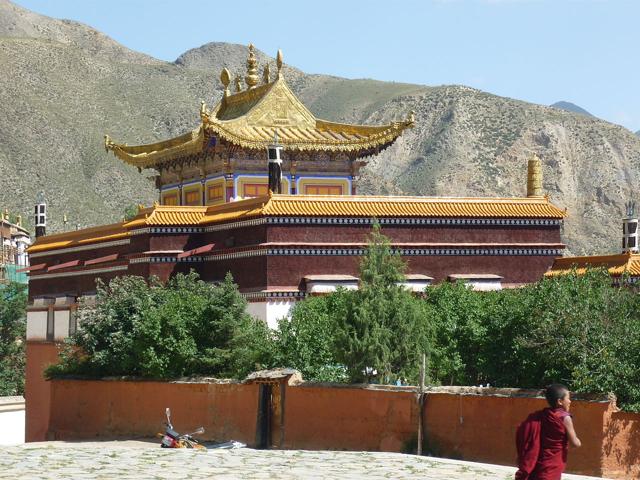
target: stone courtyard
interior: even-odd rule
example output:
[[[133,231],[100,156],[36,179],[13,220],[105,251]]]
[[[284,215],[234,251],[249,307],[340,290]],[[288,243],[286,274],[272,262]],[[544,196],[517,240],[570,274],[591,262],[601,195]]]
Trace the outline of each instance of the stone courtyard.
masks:
[[[192,450],[166,450],[153,443],[138,441],[111,441],[107,442],[42,442],[4,448],[0,457],[0,470],[6,479],[155,479],[178,478],[203,479],[207,478],[226,479],[360,479],[430,479],[437,480],[512,479],[516,469],[509,467],[393,453],[283,450],[257,450],[249,449],[196,451]],[[584,480],[595,477],[565,475],[564,480]]]

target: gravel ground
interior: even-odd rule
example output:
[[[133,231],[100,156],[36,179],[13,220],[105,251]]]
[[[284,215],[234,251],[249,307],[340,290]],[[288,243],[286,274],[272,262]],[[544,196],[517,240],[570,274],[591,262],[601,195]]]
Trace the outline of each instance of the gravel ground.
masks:
[[[435,480],[512,479],[515,469],[510,467],[393,453],[280,450],[257,450],[249,449],[197,451],[160,449],[156,443],[141,441],[110,441],[106,442],[43,442],[3,448],[0,458],[0,469],[5,479],[130,479],[203,478],[230,479],[322,479],[431,479]],[[565,475],[563,479],[587,479],[592,477]]]

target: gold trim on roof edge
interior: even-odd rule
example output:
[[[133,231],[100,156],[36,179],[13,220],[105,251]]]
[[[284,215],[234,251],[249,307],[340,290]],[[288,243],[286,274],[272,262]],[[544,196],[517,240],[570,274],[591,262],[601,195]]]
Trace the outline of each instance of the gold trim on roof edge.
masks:
[[[626,273],[635,276],[640,275],[640,254],[624,253],[618,254],[557,258],[549,271],[545,273],[545,276],[552,277],[570,274],[574,272],[578,275],[582,275],[586,273],[587,269],[606,268],[608,272],[611,276],[620,276]]]

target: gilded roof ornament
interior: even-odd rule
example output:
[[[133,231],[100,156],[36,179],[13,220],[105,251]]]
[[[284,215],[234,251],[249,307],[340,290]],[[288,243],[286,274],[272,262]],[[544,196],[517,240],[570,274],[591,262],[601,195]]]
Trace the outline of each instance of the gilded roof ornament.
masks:
[[[270,67],[268,63],[264,66],[263,73],[263,83],[266,84],[270,83]]]
[[[238,93],[242,91],[242,81],[240,77],[241,76],[236,76],[235,81],[235,88],[237,93]]]
[[[107,152],[115,147],[115,143],[113,142],[109,136],[110,135],[105,134],[104,137],[104,141],[105,151]]]
[[[229,71],[227,68],[223,68],[220,75],[220,79],[225,89],[224,90],[224,96],[228,96],[230,94],[229,87],[231,80],[231,76]]]
[[[254,46],[250,42],[249,47],[249,55],[247,61],[247,75],[245,76],[245,80],[248,89],[255,88],[258,84],[259,80],[257,66],[257,62],[254,51]]]
[[[283,57],[282,50],[279,49],[277,53],[276,61],[278,73],[278,78],[280,77],[282,68],[283,66]]]

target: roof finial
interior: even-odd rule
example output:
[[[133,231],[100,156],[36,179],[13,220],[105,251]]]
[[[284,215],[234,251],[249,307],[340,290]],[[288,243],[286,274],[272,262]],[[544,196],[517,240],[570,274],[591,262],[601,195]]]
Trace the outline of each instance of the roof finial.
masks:
[[[221,72],[220,77],[221,82],[225,88],[224,91],[224,95],[225,97],[229,95],[229,86],[231,78],[230,72],[227,68],[223,68]]]
[[[281,50],[279,49],[277,53],[276,61],[278,72],[278,78],[280,77],[282,68],[283,66],[283,55]]]
[[[241,92],[242,90],[242,81],[240,77],[241,76],[236,76],[235,81],[235,86],[236,92]]]
[[[257,61],[255,57],[254,48],[253,44],[250,43],[248,47],[249,49],[249,56],[247,60],[247,74],[245,77],[245,81],[249,90],[256,87],[259,81],[259,78],[257,72]]]
[[[266,64],[265,65],[263,71],[263,83],[265,84],[269,84],[270,82],[270,67],[268,63]]]

